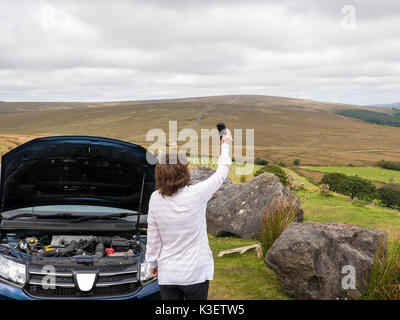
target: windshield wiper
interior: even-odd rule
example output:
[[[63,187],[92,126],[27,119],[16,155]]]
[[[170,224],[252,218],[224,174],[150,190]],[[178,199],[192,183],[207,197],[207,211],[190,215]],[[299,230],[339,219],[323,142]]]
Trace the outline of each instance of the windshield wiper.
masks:
[[[11,220],[22,217],[31,217],[41,219],[51,218],[72,219],[70,222],[78,222],[86,220],[97,219],[118,219],[127,217],[128,216],[134,215],[138,214],[134,212],[126,213],[118,213],[98,215],[76,215],[69,213],[59,213],[43,215],[39,215],[37,214],[33,215],[30,213],[25,213],[27,212],[23,213],[17,214],[16,215],[6,218],[6,220]]]
[[[6,218],[6,220],[11,220],[22,217],[26,217],[43,218],[72,218],[77,217],[72,214],[70,213],[61,213],[46,215],[36,215],[38,214],[32,215],[32,213],[20,213]]]
[[[138,213],[132,212],[130,213],[117,213],[105,215],[89,215],[78,218],[75,219],[71,221],[71,223],[75,223],[80,222],[85,220],[102,219],[111,219],[109,220],[116,219],[125,218],[129,216],[135,215]]]

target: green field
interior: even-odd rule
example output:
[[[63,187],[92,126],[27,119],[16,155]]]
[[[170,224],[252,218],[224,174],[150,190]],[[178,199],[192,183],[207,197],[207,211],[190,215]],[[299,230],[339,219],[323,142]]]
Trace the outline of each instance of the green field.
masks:
[[[216,238],[209,234],[209,242],[213,254],[215,266],[214,275],[214,279],[210,284],[209,299],[225,299],[230,300],[234,299],[253,300],[276,300],[289,299],[282,290],[279,280],[272,271],[266,267],[263,258],[258,258],[254,250],[242,255],[238,254],[226,255],[222,257],[216,257],[220,251],[253,244],[257,243],[257,241],[251,240],[246,240],[229,237]]]
[[[254,251],[242,255],[235,254],[217,258],[218,251],[257,243],[257,240],[245,240],[228,237],[217,238],[210,235],[209,239],[215,262],[215,272],[214,279],[211,283],[210,294],[210,299],[289,299],[282,290],[278,279],[272,271],[267,268],[263,260],[257,257]],[[325,222],[336,221],[384,230],[388,233],[389,241],[400,238],[400,211],[383,208],[372,204],[368,204],[350,200],[344,196],[333,193],[331,197],[322,196],[317,187],[290,169],[285,168],[286,174],[293,174],[297,184],[305,183],[305,190],[296,192],[302,202],[302,207],[305,213],[304,217],[305,221]]]
[[[360,177],[368,180],[381,182],[385,183],[389,183],[400,184],[400,171],[391,170],[375,167],[304,167],[304,169],[325,173],[331,173],[335,172],[338,173],[342,173],[350,176],[354,176],[356,175]]]

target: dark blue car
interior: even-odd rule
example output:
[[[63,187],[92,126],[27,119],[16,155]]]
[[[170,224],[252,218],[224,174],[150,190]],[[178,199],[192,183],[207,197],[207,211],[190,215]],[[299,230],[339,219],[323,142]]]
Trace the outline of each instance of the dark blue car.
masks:
[[[154,188],[154,157],[143,148],[134,144],[108,138],[81,136],[60,136],[35,139],[19,146],[2,156],[1,166],[0,205],[0,298],[19,299],[120,299],[159,298],[159,288],[157,279],[151,277],[144,259],[146,245],[147,213],[149,200]]]

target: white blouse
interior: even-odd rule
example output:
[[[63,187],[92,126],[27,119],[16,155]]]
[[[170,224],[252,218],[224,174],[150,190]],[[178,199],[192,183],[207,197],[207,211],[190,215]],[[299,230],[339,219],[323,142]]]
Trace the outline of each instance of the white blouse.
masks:
[[[158,191],[153,192],[149,204],[146,255],[145,260],[153,267],[158,266],[158,284],[163,285],[187,285],[199,283],[213,279],[214,263],[207,236],[206,217],[206,211],[207,203],[223,183],[227,176],[231,162],[229,154],[229,144],[223,143],[221,147],[221,154],[218,161],[218,168],[214,174],[207,179],[194,185],[186,186],[180,189],[175,195],[163,197]]]

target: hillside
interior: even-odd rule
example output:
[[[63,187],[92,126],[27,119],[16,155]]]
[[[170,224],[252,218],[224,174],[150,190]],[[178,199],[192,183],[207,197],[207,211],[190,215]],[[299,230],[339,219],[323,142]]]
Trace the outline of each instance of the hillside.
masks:
[[[178,120],[178,129],[194,126],[195,129],[206,128],[214,128],[217,121],[224,121],[231,129],[240,128],[255,128],[256,156],[278,162],[290,163],[296,158],[300,159],[303,165],[323,165],[370,164],[381,159],[390,160],[399,160],[400,154],[396,146],[400,138],[400,128],[375,125],[360,120],[349,118],[336,114],[340,110],[360,109],[360,107],[347,105],[269,96],[236,95],[180,99],[139,101],[78,103],[49,102],[43,103],[17,102],[13,103],[5,102],[0,104],[0,152],[3,153],[21,143],[38,136],[73,134],[104,136],[135,142],[147,146],[145,139],[147,131],[153,128],[168,129],[168,120]],[[369,106],[368,110],[377,110]]]

